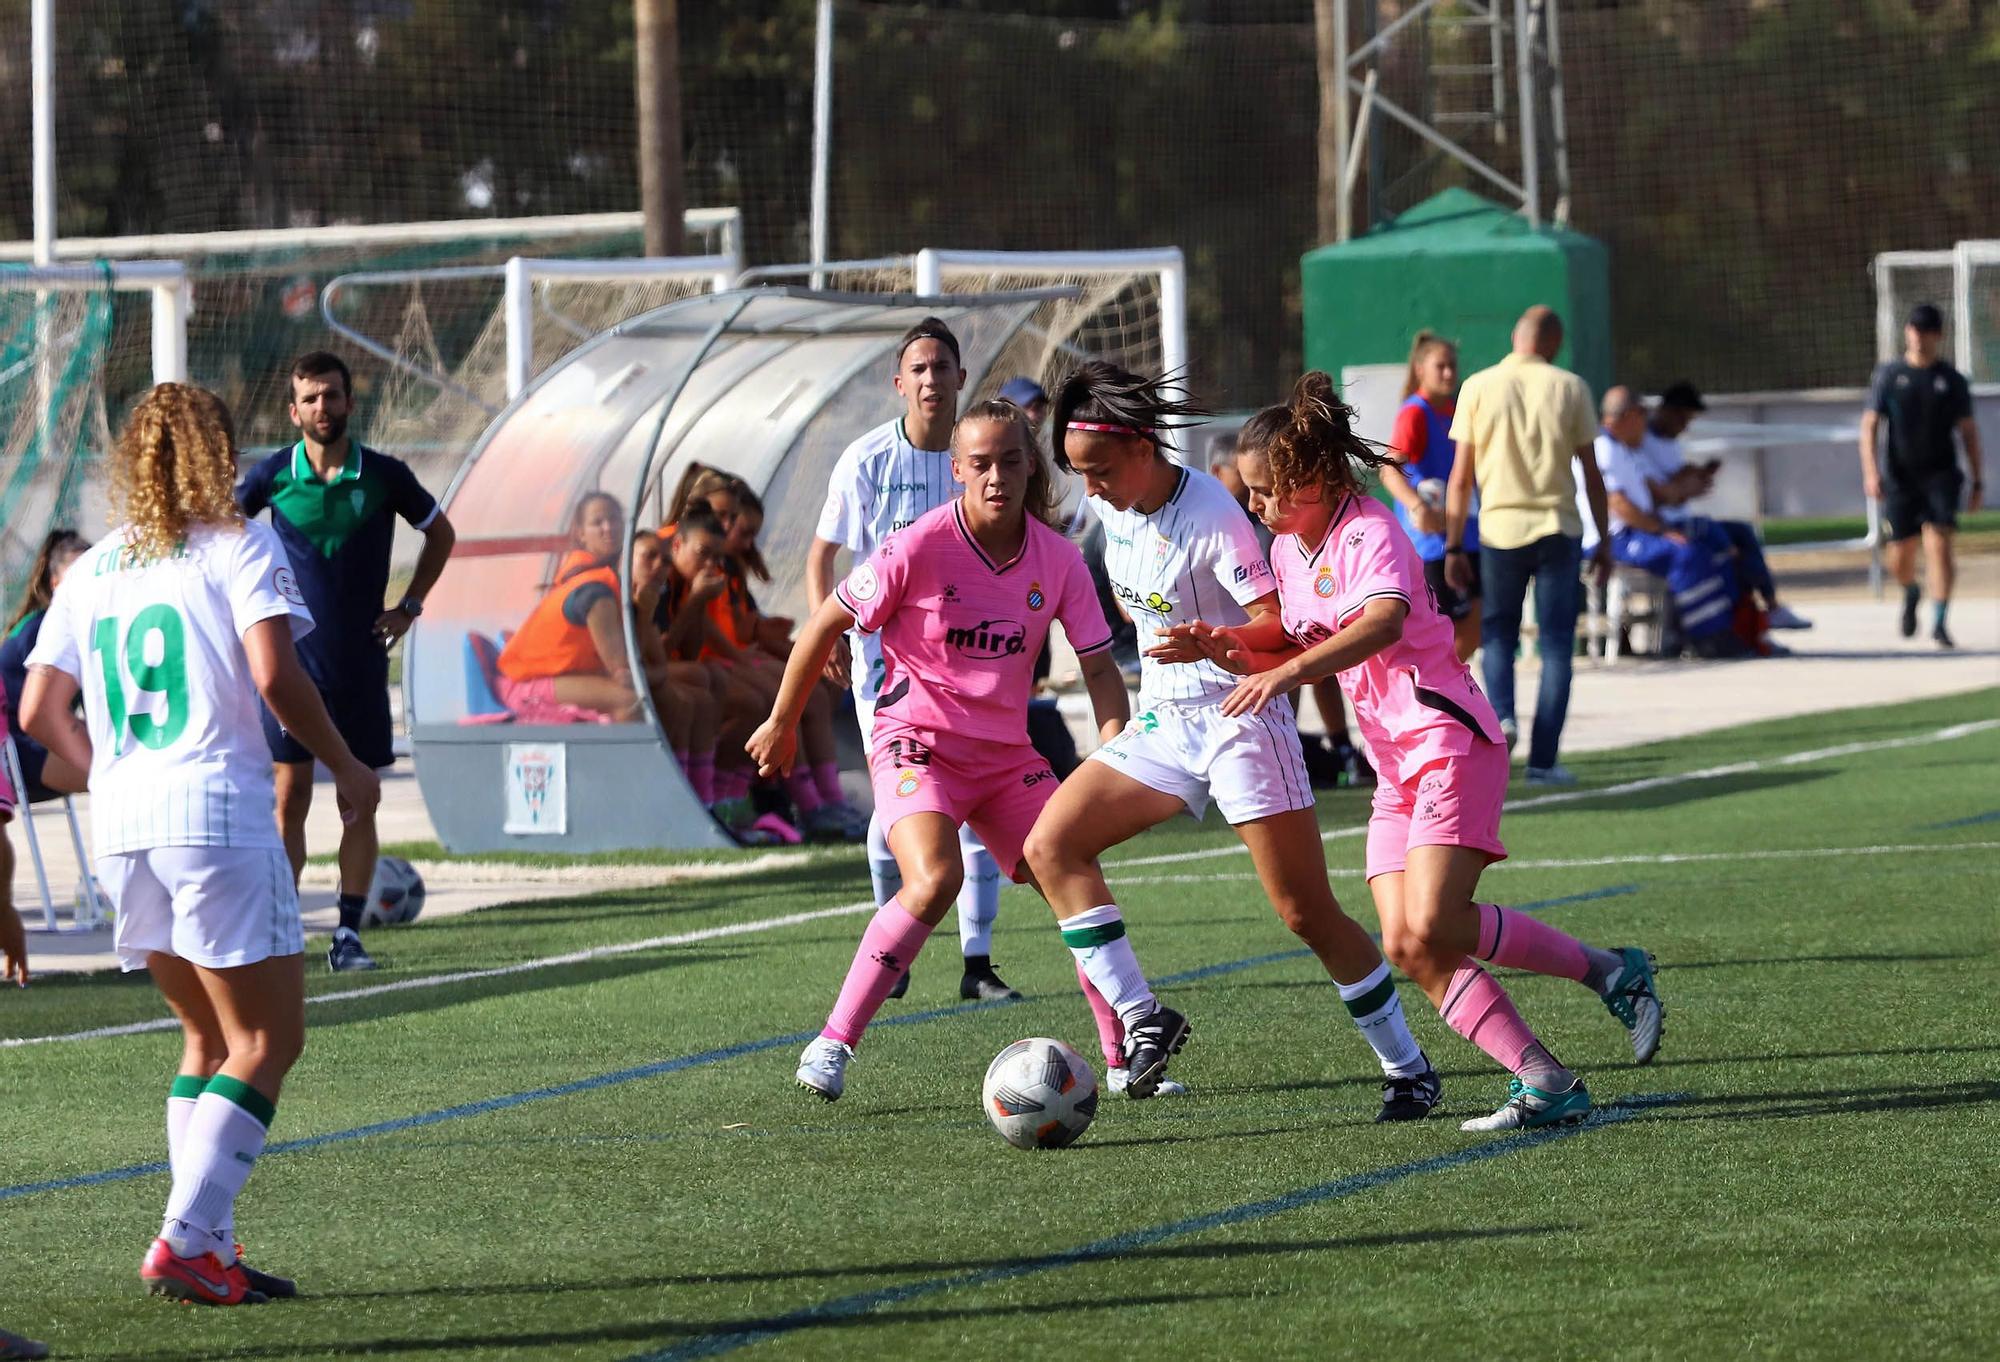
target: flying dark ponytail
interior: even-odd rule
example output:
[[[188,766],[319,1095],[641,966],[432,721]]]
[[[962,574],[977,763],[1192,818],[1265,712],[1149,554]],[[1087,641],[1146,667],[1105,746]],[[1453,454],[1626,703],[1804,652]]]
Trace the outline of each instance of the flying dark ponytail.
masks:
[[[1054,461],[1064,472],[1074,472],[1065,450],[1065,439],[1073,423],[1105,433],[1143,439],[1160,448],[1161,432],[1196,423],[1213,412],[1179,393],[1179,380],[1171,375],[1147,379],[1106,361],[1091,360],[1069,373],[1058,384],[1052,402],[1052,441]]]

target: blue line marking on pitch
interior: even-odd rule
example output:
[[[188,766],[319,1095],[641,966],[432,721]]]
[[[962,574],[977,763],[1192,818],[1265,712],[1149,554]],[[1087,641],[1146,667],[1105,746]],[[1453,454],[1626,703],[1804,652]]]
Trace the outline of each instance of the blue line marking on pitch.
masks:
[[[1639,892],[1641,886],[1634,884],[1607,887],[1591,891],[1511,906],[1514,911],[1534,912],[1545,909],[1605,899]]]
[[[1932,831],[1937,830],[1946,830],[2000,821],[2000,808],[1971,816],[1948,821],[1923,825],[1920,830]]]
[[[293,1153],[485,1115],[545,1100],[555,1099],[704,1067],[763,1052],[806,1043],[819,1032],[803,1031],[726,1046],[573,1081],[266,1146],[264,1156]],[[57,1192],[126,1181],[170,1171],[166,1162],[151,1162],[65,1178],[0,1187],[0,1202],[47,1192]],[[1296,949],[1214,964],[1153,979],[1154,986],[1165,987],[1309,956],[1310,950]],[[876,1020],[874,1027],[913,1025],[1012,1006],[1021,1000],[976,1001]]]
[[[938,1293],[979,1287],[1119,1256],[1175,1238],[1228,1227],[1351,1196],[1406,1179],[1483,1162],[1640,1116],[1649,1110],[1683,1100],[1685,1093],[1635,1095],[1601,1109],[1579,1126],[1550,1127],[1424,1159],[1347,1176],[1261,1200],[1121,1234],[1021,1262],[857,1293],[764,1321],[746,1322],[739,1331],[708,1334],[660,1351],[638,1355],[627,1362],[673,1362],[721,1355],[802,1330],[847,1320]]]
[[[707,1066],[763,1052],[806,1043],[819,1032],[815,1030],[780,1035],[605,1073],[593,1077],[271,1145],[264,1152],[266,1156],[297,1152],[489,1114],[541,1101],[564,1097]],[[0,1202],[45,1192],[57,1192],[126,1181],[169,1171],[166,1162],[152,1162],[59,1179],[0,1187]],[[1293,950],[1215,964],[1154,979],[1156,986],[1168,986],[1310,955],[1308,950]],[[920,1024],[1014,1005],[1018,1000],[989,1000],[881,1018],[872,1025],[877,1028]]]

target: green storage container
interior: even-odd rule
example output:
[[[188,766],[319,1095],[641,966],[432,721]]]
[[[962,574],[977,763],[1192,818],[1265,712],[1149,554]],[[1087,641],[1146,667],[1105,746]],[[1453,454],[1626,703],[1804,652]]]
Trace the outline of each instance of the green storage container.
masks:
[[[1462,376],[1492,364],[1508,352],[1513,324],[1527,307],[1540,303],[1556,308],[1566,324],[1565,344],[1557,362],[1581,375],[1599,395],[1612,383],[1608,250],[1594,238],[1559,227],[1531,228],[1522,216],[1467,190],[1451,187],[1358,239],[1317,248],[1302,258],[1304,348],[1307,365],[1339,376],[1344,365],[1404,363],[1415,334],[1425,327],[1459,342]]]

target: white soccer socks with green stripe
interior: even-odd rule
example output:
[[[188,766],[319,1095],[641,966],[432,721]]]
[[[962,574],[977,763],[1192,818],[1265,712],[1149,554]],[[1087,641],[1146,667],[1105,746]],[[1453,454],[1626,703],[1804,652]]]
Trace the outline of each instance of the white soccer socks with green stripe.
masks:
[[[1418,1044],[1408,1029],[1398,992],[1386,963],[1382,963],[1362,980],[1351,984],[1336,983],[1342,1000],[1363,1037],[1375,1052],[1386,1076],[1393,1077],[1411,1077],[1422,1073],[1429,1066]]]
[[[1059,922],[1064,943],[1070,949],[1085,976],[1128,1028],[1151,1014],[1158,1007],[1129,942],[1120,910],[1116,904],[1097,906]]]
[[[263,1148],[275,1110],[274,1103],[240,1080],[219,1074],[205,1085],[176,1140],[170,1111],[170,1149],[174,1180],[160,1236],[183,1258],[213,1252],[226,1263],[234,1260],[233,1205]],[[185,1100],[180,1080],[170,1101]]]

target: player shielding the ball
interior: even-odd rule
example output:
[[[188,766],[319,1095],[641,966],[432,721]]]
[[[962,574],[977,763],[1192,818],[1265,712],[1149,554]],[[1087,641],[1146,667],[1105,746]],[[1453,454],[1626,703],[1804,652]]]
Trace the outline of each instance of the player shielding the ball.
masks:
[[[1449,1025],[1512,1073],[1509,1098],[1494,1114],[1462,1123],[1466,1131],[1512,1130],[1580,1120],[1591,1110],[1586,1087],[1530,1031],[1505,991],[1478,961],[1572,979],[1594,989],[1629,1032],[1638,1063],[1652,1060],[1662,1035],[1662,1015],[1649,954],[1633,946],[1611,951],[1588,946],[1531,916],[1472,899],[1483,868],[1507,855],[1498,832],[1509,767],[1497,716],[1454,650],[1453,628],[1429,596],[1418,551],[1388,510],[1366,493],[1356,466],[1377,466],[1391,457],[1351,433],[1352,411],[1337,399],[1330,378],[1316,370],[1301,379],[1269,442],[1238,448],[1238,464],[1255,510],[1270,530],[1282,614],[1232,626],[1193,625],[1183,632],[1219,664],[1246,676],[1221,705],[1225,714],[1257,715],[1303,682],[1337,673],[1375,758],[1379,779],[1369,828],[1366,871],[1390,958],[1424,989]]]

